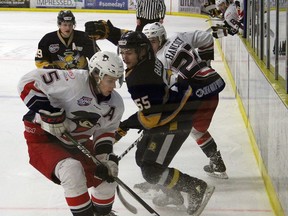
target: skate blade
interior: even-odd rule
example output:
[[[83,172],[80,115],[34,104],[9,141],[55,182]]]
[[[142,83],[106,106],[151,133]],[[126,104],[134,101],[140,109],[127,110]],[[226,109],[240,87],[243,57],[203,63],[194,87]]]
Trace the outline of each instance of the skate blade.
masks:
[[[205,196],[202,202],[200,207],[199,208],[193,215],[194,216],[199,216],[203,211],[211,197],[215,189],[215,187],[214,186],[210,186],[208,185],[206,190],[205,192]]]
[[[227,172],[211,172],[213,173],[209,172],[206,172],[208,176],[221,179],[228,179],[229,178],[227,174],[225,173]]]

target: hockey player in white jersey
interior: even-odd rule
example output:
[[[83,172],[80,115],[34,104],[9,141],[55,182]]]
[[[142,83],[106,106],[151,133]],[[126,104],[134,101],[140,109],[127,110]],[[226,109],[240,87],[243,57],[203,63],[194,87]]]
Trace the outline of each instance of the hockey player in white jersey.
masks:
[[[226,172],[226,168],[219,151],[217,151],[217,144],[208,131],[214,113],[217,107],[219,99],[218,94],[225,88],[225,82],[221,77],[210,65],[210,61],[214,59],[214,48],[213,37],[207,32],[198,30],[191,32],[185,32],[177,33],[168,38],[164,26],[159,23],[154,23],[152,24],[148,24],[144,27],[143,32],[149,39],[152,45],[154,52],[157,53],[157,57],[163,64],[166,69],[171,71],[177,82],[179,91],[184,88],[185,89],[188,82],[194,92],[190,100],[201,101],[194,115],[191,135],[208,158],[210,158],[210,164],[204,167],[204,170],[211,176],[222,178],[228,178]]]
[[[112,206],[114,201],[116,184],[113,179],[118,175],[118,157],[113,153],[114,133],[118,127],[124,111],[124,104],[122,98],[114,89],[117,85],[121,86],[124,71],[123,62],[116,53],[101,51],[92,56],[89,62],[89,71],[80,69],[75,70],[37,69],[28,73],[21,78],[18,85],[18,90],[21,98],[30,111],[23,118],[25,129],[24,135],[27,143],[30,160],[30,164],[50,180],[63,187],[65,198],[73,216],[113,216]],[[88,158],[63,135],[64,130],[69,132],[76,140],[84,145],[97,158],[103,163],[96,165]],[[88,193],[88,188],[91,188],[91,194]]]
[[[228,0],[216,0],[215,3],[216,3],[216,7],[221,11],[223,15],[224,23],[213,26],[211,28],[213,32],[212,33],[213,37],[218,38],[220,38],[228,35],[234,35],[238,33],[238,32],[242,34],[244,27],[242,21],[243,23],[243,12],[240,8],[240,4],[239,1],[234,1],[236,2],[232,3]]]

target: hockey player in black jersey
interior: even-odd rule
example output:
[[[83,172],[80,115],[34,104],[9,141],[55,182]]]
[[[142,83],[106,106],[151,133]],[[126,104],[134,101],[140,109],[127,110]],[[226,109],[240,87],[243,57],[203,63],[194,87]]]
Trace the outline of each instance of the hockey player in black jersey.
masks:
[[[165,28],[159,23],[154,23],[145,25],[143,32],[149,39],[158,59],[164,64],[164,68],[172,72],[176,78],[178,73],[182,74],[181,78],[180,86],[185,88],[185,83],[189,81],[193,91],[193,95],[189,100],[193,101],[197,110],[191,113],[193,116],[193,126],[191,131],[191,135],[208,158],[210,158],[210,163],[203,168],[208,175],[219,178],[227,179],[226,168],[219,150],[217,150],[217,145],[213,138],[208,131],[209,126],[212,120],[213,115],[218,105],[219,94],[225,86],[225,83],[219,74],[212,68],[208,67],[209,63],[214,57],[213,37],[209,33],[202,31],[188,32],[178,33],[168,38],[167,37]],[[93,35],[107,39],[115,44],[117,37],[120,38],[120,30],[112,25],[110,21],[90,21],[85,24],[88,34]],[[134,186],[144,191],[152,186],[144,182]],[[125,135],[125,131],[119,134]],[[198,48],[198,54],[197,52],[195,48]],[[183,79],[182,77],[191,77]]]
[[[118,133],[125,133],[131,128],[143,130],[143,136],[137,145],[136,158],[136,163],[141,169],[142,175],[145,180],[151,184],[157,184],[162,186],[164,190],[168,190],[177,201],[179,205],[183,204],[184,200],[181,194],[183,192],[188,194],[188,205],[187,212],[191,215],[199,215],[205,207],[214,191],[214,186],[210,186],[204,181],[186,174],[173,167],[169,167],[170,163],[188,136],[192,126],[192,113],[196,104],[187,102],[193,90],[190,87],[182,92],[175,92],[168,86],[169,77],[161,62],[156,58],[148,38],[141,32],[127,32],[122,35],[118,43],[119,52],[127,66],[125,80],[131,97],[139,108],[138,112],[130,116],[129,118],[122,122],[120,128],[124,131],[118,131]],[[117,140],[117,132],[115,137]]]
[[[35,63],[37,68],[46,68],[69,69],[75,68],[82,69],[87,69],[87,62],[86,58],[90,59],[95,52],[93,46],[97,47],[94,43],[96,41],[92,41],[85,32],[81,31],[75,30],[76,23],[75,18],[73,14],[70,10],[61,10],[58,14],[57,19],[57,23],[59,30],[52,32],[48,33],[40,40],[35,58]]]

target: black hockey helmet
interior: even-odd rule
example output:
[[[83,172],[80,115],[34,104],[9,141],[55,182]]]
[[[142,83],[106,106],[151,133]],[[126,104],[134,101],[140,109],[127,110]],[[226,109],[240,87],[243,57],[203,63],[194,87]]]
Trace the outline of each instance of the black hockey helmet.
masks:
[[[154,53],[149,40],[144,33],[137,31],[129,31],[123,34],[118,42],[118,48],[121,49],[135,49],[136,53],[139,54],[141,49],[146,49],[146,52],[149,58],[151,59],[151,57],[154,58]]]
[[[75,18],[73,14],[70,10],[62,10],[58,13],[57,20],[57,24],[60,25],[61,25],[62,22],[72,22],[74,26],[76,23]]]

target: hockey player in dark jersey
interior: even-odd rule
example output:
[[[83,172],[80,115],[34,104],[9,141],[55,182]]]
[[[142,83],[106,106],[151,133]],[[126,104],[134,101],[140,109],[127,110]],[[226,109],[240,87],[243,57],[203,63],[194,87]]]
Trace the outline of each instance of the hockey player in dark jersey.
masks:
[[[87,62],[86,58],[90,59],[96,51],[93,47],[97,47],[94,41],[91,40],[85,32],[76,30],[74,29],[76,24],[75,18],[73,14],[70,10],[61,10],[58,14],[57,19],[57,23],[59,30],[47,34],[39,41],[37,52],[35,58],[35,63],[37,68],[46,68],[69,69],[75,68],[82,69],[87,69]]]
[[[209,165],[205,165],[204,169],[208,175],[219,178],[227,179],[226,168],[219,150],[217,150],[217,145],[213,138],[210,134],[208,130],[219,101],[219,93],[225,88],[225,82],[221,77],[214,69],[210,67],[210,61],[214,59],[214,49],[213,38],[211,34],[204,31],[184,32],[175,34],[171,37],[167,38],[166,31],[161,23],[155,23],[151,24],[147,24],[143,30],[144,34],[148,37],[155,53],[157,53],[157,58],[164,64],[164,68],[171,71],[174,75],[175,79],[182,80],[177,84],[185,89],[186,87],[183,83],[189,82],[193,90],[193,95],[188,99],[198,105],[196,112],[193,112],[193,126],[191,131],[191,135],[196,141],[210,161]],[[97,35],[103,33],[98,31],[103,28],[103,23],[108,26],[109,34],[103,35],[103,38],[108,37],[106,38],[115,44],[116,36],[120,37],[119,30],[110,23],[102,21],[86,22],[86,29],[89,35]],[[181,76],[177,77],[179,73]]]
[[[191,112],[194,112],[195,103],[186,103],[192,94],[192,90],[189,86],[185,91],[173,91],[168,84],[169,80],[169,76],[164,68],[162,63],[156,58],[148,38],[141,32],[127,32],[122,35],[118,43],[119,52],[127,66],[125,80],[131,97],[139,109],[137,113],[133,114],[129,118],[122,122],[120,128],[125,130],[118,133],[126,132],[131,128],[144,130],[142,139],[138,142],[136,154],[136,163],[141,169],[142,175],[145,180],[151,184],[156,184],[161,185],[163,189],[173,193],[173,197],[177,200],[179,205],[183,204],[184,200],[181,194],[183,192],[188,194],[188,202],[187,213],[191,215],[198,215],[202,212],[209,200],[215,188],[209,185],[204,181],[186,174],[173,167],[169,167],[170,163],[188,136],[192,126],[192,117]],[[117,139],[117,132],[115,138]]]
[[[187,32],[178,32],[169,37],[168,38],[164,26],[160,23],[155,23],[144,25],[143,32],[149,39],[157,58],[163,63],[165,70],[170,70],[178,81],[178,85],[189,80],[189,82],[193,90],[193,96],[189,99],[196,102],[197,108],[195,112],[191,113],[193,116],[191,135],[203,152],[210,160],[209,165],[205,165],[203,168],[206,173],[210,176],[223,179],[227,179],[226,168],[220,152],[215,141],[208,130],[219,101],[219,93],[225,88],[225,83],[221,76],[210,66],[210,61],[214,59],[214,46],[212,34],[199,30]],[[152,191],[149,189],[160,189],[152,185],[144,182],[133,185],[134,187],[144,192]],[[158,200],[159,203],[160,197],[163,201],[165,198],[164,194],[160,194]],[[184,79],[181,77],[188,77],[189,79]]]

